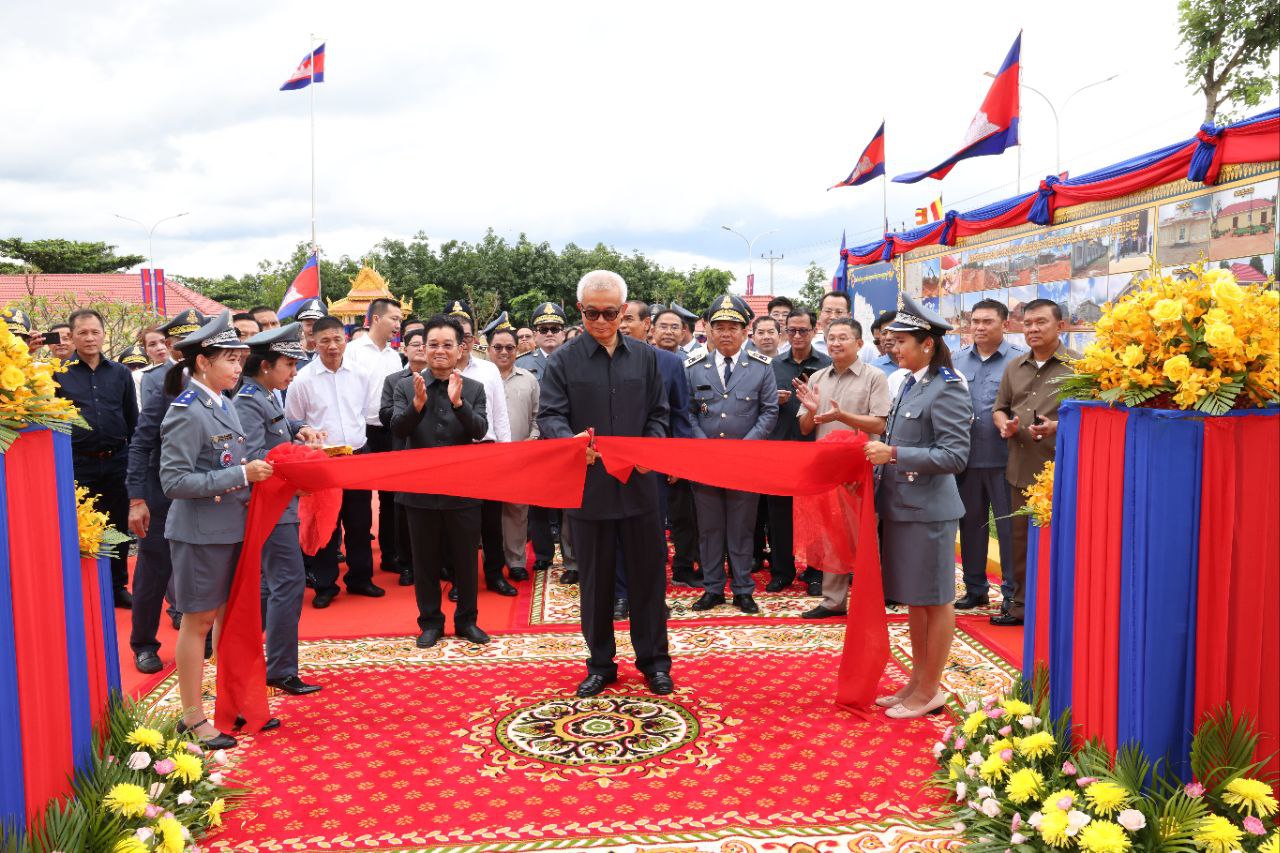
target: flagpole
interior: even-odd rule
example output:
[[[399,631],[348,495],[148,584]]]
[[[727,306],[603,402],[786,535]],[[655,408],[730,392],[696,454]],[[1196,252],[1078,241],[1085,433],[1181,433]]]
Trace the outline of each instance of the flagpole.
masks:
[[[887,174],[882,174],[882,212],[884,232],[888,233],[887,204],[887,183],[888,181]]]
[[[315,118],[314,105],[315,83],[315,33],[310,33],[309,54],[310,59],[309,70],[310,81],[308,87],[309,91],[310,115],[311,192],[311,240],[312,254],[316,256],[317,262],[317,297],[323,299],[323,284],[320,278],[320,270],[318,260],[318,247],[316,235],[315,144]]]

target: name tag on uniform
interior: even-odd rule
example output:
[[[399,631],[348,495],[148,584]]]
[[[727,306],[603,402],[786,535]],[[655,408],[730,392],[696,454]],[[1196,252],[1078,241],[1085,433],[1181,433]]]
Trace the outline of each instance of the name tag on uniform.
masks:
[[[231,441],[232,434],[228,433],[216,435],[211,437],[211,443],[216,445]]]
[[[285,416],[282,414],[271,419],[270,423],[275,424],[283,420]]]

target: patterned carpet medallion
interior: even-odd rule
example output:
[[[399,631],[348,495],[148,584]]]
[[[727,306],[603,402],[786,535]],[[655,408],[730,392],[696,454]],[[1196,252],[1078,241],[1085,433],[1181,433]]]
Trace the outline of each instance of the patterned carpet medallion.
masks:
[[[842,851],[959,849],[953,836],[926,823],[937,814],[938,794],[924,785],[934,766],[931,749],[951,715],[904,721],[854,716],[833,706],[832,698],[843,625],[779,622],[676,625],[670,631],[675,693],[655,698],[630,664],[626,631],[619,631],[620,680],[594,699],[577,699],[572,692],[584,672],[585,647],[577,633],[544,631],[500,635],[481,648],[450,637],[430,650],[417,650],[408,637],[303,643],[301,671],[326,689],[310,697],[271,696],[271,708],[285,723],[277,731],[244,736],[228,770],[253,792],[204,847],[223,851],[445,851],[622,850],[649,853],[827,853]],[[945,678],[949,691],[986,692],[1011,684],[1015,672],[1006,662],[961,631]],[[176,679],[169,677],[147,696],[149,702],[177,710]],[[895,662],[909,655],[905,624],[890,624]],[[889,691],[904,680],[900,666],[890,666],[881,685]]]

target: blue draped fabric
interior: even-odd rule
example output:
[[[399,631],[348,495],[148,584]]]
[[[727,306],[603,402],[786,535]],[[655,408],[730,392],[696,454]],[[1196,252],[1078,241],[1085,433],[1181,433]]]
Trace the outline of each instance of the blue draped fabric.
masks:
[[[16,653],[10,571],[8,518],[6,513],[0,512],[0,824],[25,825],[26,808],[23,769],[23,756]],[[3,454],[0,454],[0,496],[6,495],[6,467]]]
[[[1086,174],[1066,179],[1063,183],[1069,186],[1079,186],[1111,180],[1149,167],[1180,151],[1192,141],[1185,139],[1156,150],[1107,166]]]
[[[1222,129],[1209,122],[1202,125],[1197,137],[1198,142],[1190,163],[1187,180],[1197,182],[1203,182],[1206,178],[1213,159]]]
[[[1191,778],[1188,758],[1194,722],[1194,697],[1195,643],[1203,423],[1200,413],[1142,409],[1131,409],[1126,433],[1124,510],[1122,556],[1117,734],[1119,743],[1137,741],[1150,759],[1164,758],[1172,762],[1169,769],[1186,779]]]
[[[69,693],[72,728],[72,750],[79,768],[90,757],[92,712],[89,706],[89,681],[79,549],[71,440],[67,434],[54,432],[52,437],[58,484],[58,504],[64,608],[66,626]]]
[[[980,208],[958,215],[960,220],[970,223],[978,223],[1005,215],[1029,199],[1034,193],[1027,193],[1011,198],[995,202]]]
[[[101,619],[108,691],[113,694],[120,692],[121,688],[118,643],[113,603],[113,591],[110,561],[107,557],[97,560],[97,572],[101,605],[99,614]],[[117,547],[128,548],[127,543]]]
[[[1023,679],[1029,685],[1033,682],[1035,666],[1035,645],[1037,604],[1038,598],[1037,592],[1040,542],[1039,529],[1034,525],[1029,525],[1028,534],[1026,571],[1024,587],[1025,591],[1025,606],[1023,654]]]
[[[955,223],[959,215],[957,211],[953,210],[948,210],[945,215],[943,230],[940,239],[940,244],[949,246],[954,245],[955,239],[954,235]]]
[[[1054,193],[1053,187],[1062,181],[1057,175],[1051,175],[1042,181],[1031,208],[1028,213],[1028,220],[1038,225],[1047,225],[1052,223],[1053,211],[1051,200]]]
[[[1082,403],[1069,399],[1061,404],[1055,451],[1054,506],[1056,511],[1051,528],[1050,601],[1050,708],[1054,719],[1070,707],[1072,699],[1075,583],[1076,509],[1079,498],[1076,485]]]

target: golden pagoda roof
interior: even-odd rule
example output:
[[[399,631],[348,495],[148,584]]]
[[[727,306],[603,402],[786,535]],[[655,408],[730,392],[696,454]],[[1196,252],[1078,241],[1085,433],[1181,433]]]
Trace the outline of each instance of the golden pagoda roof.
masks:
[[[329,313],[347,322],[363,322],[372,301],[379,298],[396,298],[389,288],[386,282],[376,270],[368,266],[363,266],[353,280],[351,288],[345,297],[329,304]],[[412,301],[403,301],[402,306],[407,313],[412,307]]]

